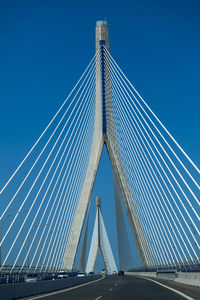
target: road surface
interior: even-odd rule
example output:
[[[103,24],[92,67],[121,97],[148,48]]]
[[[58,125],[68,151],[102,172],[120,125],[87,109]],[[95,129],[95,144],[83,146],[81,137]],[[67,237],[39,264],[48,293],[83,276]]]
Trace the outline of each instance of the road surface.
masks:
[[[28,299],[57,300],[108,300],[135,300],[139,299],[144,300],[146,299],[151,300],[181,300],[186,299],[181,296],[170,290],[151,281],[144,279],[136,277],[124,276],[119,276],[108,276],[105,278],[92,283],[81,286],[74,288],[70,288],[65,291],[57,291],[47,294],[29,297],[23,299]],[[187,299],[193,299],[191,298],[186,298]]]

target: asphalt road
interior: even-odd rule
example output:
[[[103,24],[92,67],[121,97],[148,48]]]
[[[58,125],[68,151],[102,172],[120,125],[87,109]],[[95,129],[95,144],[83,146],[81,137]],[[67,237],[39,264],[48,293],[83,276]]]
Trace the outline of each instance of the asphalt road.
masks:
[[[40,295],[26,298],[26,299],[59,300],[101,300],[127,300],[132,299],[136,300],[139,299],[143,300],[147,299],[158,300],[181,300],[185,299],[185,298],[153,282],[141,278],[125,276],[107,276],[107,277],[91,284],[80,287],[73,288],[63,292],[57,291],[47,295]]]

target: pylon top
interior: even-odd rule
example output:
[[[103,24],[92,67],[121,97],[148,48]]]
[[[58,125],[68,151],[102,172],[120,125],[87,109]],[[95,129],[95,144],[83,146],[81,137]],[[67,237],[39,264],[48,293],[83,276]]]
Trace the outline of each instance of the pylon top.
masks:
[[[96,24],[96,50],[98,50],[100,45],[101,44],[99,43],[103,41],[107,49],[109,50],[109,43],[108,28],[107,21],[97,21]]]
[[[96,205],[97,209],[99,206],[101,209],[101,201],[100,197],[97,197],[96,200]]]
[[[98,26],[101,25],[107,25],[107,21],[103,20],[105,21],[100,20],[102,21],[96,21],[96,25]]]

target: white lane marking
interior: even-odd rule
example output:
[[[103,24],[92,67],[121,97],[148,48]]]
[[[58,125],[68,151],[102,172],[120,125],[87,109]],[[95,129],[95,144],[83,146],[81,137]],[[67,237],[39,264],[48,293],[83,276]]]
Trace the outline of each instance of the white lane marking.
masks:
[[[102,298],[102,296],[100,296],[96,298],[93,300],[98,300]]]
[[[153,282],[166,288],[167,289],[168,289],[180,295],[186,299],[191,300],[195,300],[195,299],[189,296],[188,296],[185,294],[179,291],[165,285],[161,283],[151,279],[144,277],[140,277],[145,279]]]
[[[64,289],[63,291],[63,289],[59,291],[52,292],[43,294],[41,295],[35,296],[31,298],[28,298],[28,300],[33,300],[42,298],[52,296],[57,294],[64,293],[64,292],[72,290],[78,288],[88,285],[101,280],[105,278],[105,276],[102,277],[102,278],[92,281],[82,284],[69,288]]]
[[[113,289],[114,288],[110,288],[109,291],[112,291]]]

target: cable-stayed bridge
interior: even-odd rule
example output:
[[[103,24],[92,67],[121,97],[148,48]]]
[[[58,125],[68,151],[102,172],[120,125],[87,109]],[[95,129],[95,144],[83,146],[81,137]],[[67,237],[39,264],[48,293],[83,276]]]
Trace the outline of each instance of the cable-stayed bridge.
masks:
[[[114,183],[118,240],[119,269],[133,269],[134,265],[129,248],[123,211],[126,215],[140,256],[141,264],[146,270],[154,268],[199,268],[200,246],[200,206],[199,169],[177,142],[134,87],[111,55],[109,49],[108,28],[106,22],[97,22],[96,31],[96,53],[75,86],[53,118],[5,185],[1,188],[0,250],[1,272],[18,273],[34,272],[45,273],[55,273],[61,270],[73,270],[79,246],[82,246],[81,260],[87,260],[85,246],[80,244],[81,238],[87,236],[87,220],[90,210],[90,201],[103,147],[107,149],[112,167]]]

